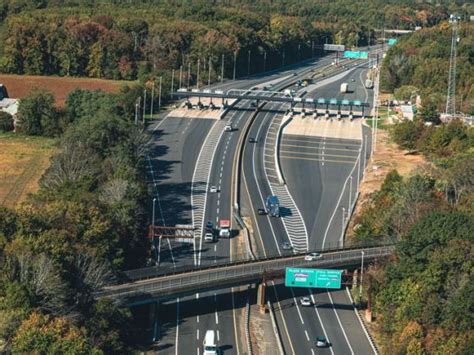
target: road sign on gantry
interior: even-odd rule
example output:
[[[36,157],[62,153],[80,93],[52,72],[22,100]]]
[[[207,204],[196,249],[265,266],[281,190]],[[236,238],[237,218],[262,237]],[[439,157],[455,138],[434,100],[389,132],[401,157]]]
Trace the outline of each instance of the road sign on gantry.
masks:
[[[318,269],[294,268],[286,268],[285,279],[285,286],[290,287],[322,288],[340,289],[341,285],[341,280],[342,270]]]
[[[342,270],[320,269],[316,269],[316,288],[324,288],[339,289],[341,286],[341,280]]]
[[[364,51],[344,51],[344,58],[361,59],[368,59],[368,52]]]
[[[345,50],[345,46],[344,45],[330,44],[324,44],[324,50],[331,51],[339,51],[341,52]]]

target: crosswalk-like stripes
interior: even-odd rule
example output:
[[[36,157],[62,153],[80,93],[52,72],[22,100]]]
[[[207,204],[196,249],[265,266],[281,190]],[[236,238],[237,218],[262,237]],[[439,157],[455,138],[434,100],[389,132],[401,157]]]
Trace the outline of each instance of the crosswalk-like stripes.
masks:
[[[286,185],[281,185],[275,175],[276,169],[277,169],[275,159],[275,149],[278,149],[275,140],[269,137],[269,133],[277,132],[281,124],[282,120],[282,116],[277,116],[272,122],[267,133],[265,141],[264,166],[266,176],[269,183],[272,194],[278,197],[283,213],[281,216],[282,221],[288,236],[295,252],[306,252],[308,249],[308,233],[303,219],[301,214],[289,192]],[[285,209],[289,209],[289,213],[285,213]]]

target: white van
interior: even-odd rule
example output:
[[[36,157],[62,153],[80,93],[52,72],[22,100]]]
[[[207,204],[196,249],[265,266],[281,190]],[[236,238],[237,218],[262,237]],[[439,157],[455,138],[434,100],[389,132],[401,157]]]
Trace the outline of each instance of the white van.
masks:
[[[207,330],[205,336],[203,343],[204,351],[203,350],[203,355],[216,355],[218,354],[217,350],[218,350],[217,346],[215,342],[215,334],[214,330]]]
[[[215,241],[215,237],[213,233],[208,232],[206,233],[204,238],[205,242],[209,242],[211,243]]]
[[[224,131],[228,131],[229,132],[233,130],[232,124],[227,124],[224,129]]]

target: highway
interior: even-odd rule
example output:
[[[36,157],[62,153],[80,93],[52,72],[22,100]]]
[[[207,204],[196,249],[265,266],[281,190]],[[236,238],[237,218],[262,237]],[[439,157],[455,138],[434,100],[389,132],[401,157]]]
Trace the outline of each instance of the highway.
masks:
[[[360,148],[366,144],[362,140],[334,139],[283,134],[281,141],[280,154],[283,172],[287,185],[288,192],[291,198],[282,203],[283,207],[288,203],[293,203],[287,215],[296,215],[300,214],[306,227],[309,249],[323,248],[340,242],[341,233],[342,217],[331,217],[335,209],[341,208],[344,198],[348,199],[349,189],[343,190],[351,170],[355,185],[354,164]],[[303,354],[316,353],[315,340],[317,336],[325,336],[333,345],[324,351],[339,354],[352,353],[365,354],[374,353],[345,290],[328,292],[323,290],[290,289],[279,284],[269,293],[275,306],[277,318],[284,342],[285,349],[288,353]],[[291,242],[295,247],[294,238],[299,232],[285,226],[281,219],[256,215],[256,209],[263,207],[266,196],[272,193],[272,187],[275,183],[275,175],[271,146],[275,144],[276,132],[285,110],[281,104],[268,104],[252,127],[249,136],[257,138],[257,144],[249,144],[245,147],[243,169],[245,194],[247,203],[242,210],[253,218],[253,229],[260,238],[259,250],[269,256],[284,253],[280,245],[285,241]],[[318,96],[342,99],[339,90],[340,83],[348,81],[354,89],[353,93],[344,95],[344,99],[356,98],[362,100],[371,98],[363,87],[364,69],[354,69],[346,75],[318,88]],[[335,125],[359,125],[355,129],[364,130],[364,136],[370,137],[370,132],[360,125],[361,120],[334,122]],[[310,296],[317,307],[301,307],[299,303],[300,297]],[[353,202],[355,197],[355,187],[353,184],[352,196]],[[370,151],[370,143],[366,151]]]
[[[196,119],[167,117],[153,128],[156,147],[150,155],[150,174],[158,201],[157,221],[166,225],[187,224],[201,225],[209,220],[217,224],[219,220],[231,218],[232,165],[238,138],[241,130],[252,113],[249,102],[244,101],[237,103],[236,108],[219,121]],[[157,313],[159,317],[156,327],[159,340],[157,349],[166,354],[188,353],[199,353],[202,349],[203,335],[208,328],[217,330],[219,344],[230,354],[240,352],[239,346],[235,313],[245,304],[246,296],[236,297],[235,293],[224,290],[216,293],[206,293],[162,303]],[[160,247],[160,267],[172,267],[193,263],[197,265],[210,264],[233,257],[236,246],[231,245],[236,239],[222,239],[215,243],[205,243],[182,245],[165,240]],[[296,80],[293,73],[297,70],[293,69],[286,72],[273,74],[268,77],[223,84],[237,88],[249,88],[259,83],[274,81],[281,77]],[[235,127],[234,132],[223,132],[223,126],[227,122],[232,122]],[[208,193],[209,186],[217,186],[219,193]],[[329,62],[332,58],[324,58],[319,66]],[[202,211],[195,207],[202,203]]]

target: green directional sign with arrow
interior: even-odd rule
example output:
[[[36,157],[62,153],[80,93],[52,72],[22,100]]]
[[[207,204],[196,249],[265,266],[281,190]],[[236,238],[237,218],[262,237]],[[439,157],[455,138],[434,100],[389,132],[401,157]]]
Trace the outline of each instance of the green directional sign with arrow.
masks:
[[[290,287],[322,288],[340,289],[341,285],[341,280],[342,270],[318,269],[296,268],[286,268],[285,279],[285,286]]]

